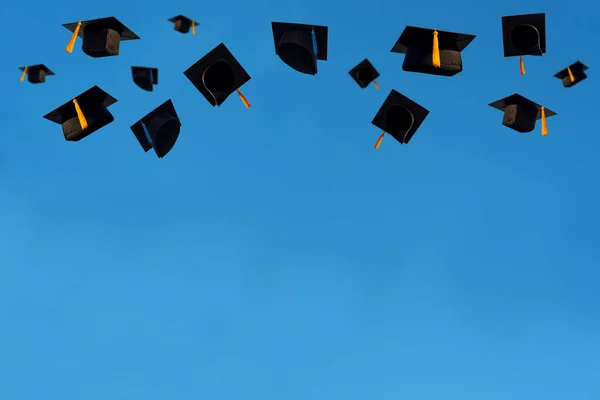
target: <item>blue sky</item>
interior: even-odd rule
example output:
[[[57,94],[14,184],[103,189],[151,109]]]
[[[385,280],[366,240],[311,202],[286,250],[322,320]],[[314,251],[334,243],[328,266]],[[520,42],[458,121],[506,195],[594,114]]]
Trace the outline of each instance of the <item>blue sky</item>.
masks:
[[[417,400],[600,399],[600,248],[600,235],[597,97],[600,60],[594,25],[600,7],[590,0],[579,2],[572,13],[561,3],[533,1],[476,2],[472,0],[415,2],[309,0],[302,2],[120,2],[31,2],[2,5],[4,48],[1,66],[4,119],[0,161],[0,398],[15,400],[151,400],[174,399],[256,400],[405,399]],[[478,35],[463,54],[464,72],[450,79],[402,72],[403,56],[388,52],[406,24]],[[214,110],[183,75],[184,70],[223,41],[253,77],[242,89],[253,108],[246,110],[236,95]],[[329,58],[317,76],[304,76],[288,68],[274,54],[270,21],[325,24],[330,26]],[[96,83],[119,100],[110,110],[117,120],[78,144],[65,142],[60,127],[41,117]],[[119,57],[93,59],[82,54],[79,42],[72,55],[63,51],[71,35],[60,24],[112,15],[133,29],[143,40],[123,43]],[[372,148],[380,132],[369,123],[392,87],[429,109],[430,114],[408,146],[401,146],[387,136],[378,152]],[[525,59],[527,76],[519,76],[518,59],[502,58],[501,15],[547,12],[548,52],[544,57]],[[128,126],[170,97],[184,124],[177,145],[164,160],[141,150]],[[486,104],[517,92],[559,113],[548,120],[549,136],[520,135],[501,125],[502,114]],[[381,90],[359,89],[346,72],[367,56],[381,73]],[[566,90],[553,74],[579,59],[590,67],[588,81]],[[131,80],[130,65],[160,67],[160,83],[151,94],[138,89]],[[57,73],[43,85],[20,84],[18,66],[44,63]],[[166,20],[180,13],[201,21],[197,36],[178,34]]]

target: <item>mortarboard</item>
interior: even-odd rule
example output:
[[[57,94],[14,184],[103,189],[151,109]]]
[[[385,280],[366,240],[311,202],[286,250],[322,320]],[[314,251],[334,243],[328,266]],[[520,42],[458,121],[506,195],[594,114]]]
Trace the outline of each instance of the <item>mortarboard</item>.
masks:
[[[137,67],[133,66],[131,68],[132,70],[133,80],[136,85],[142,89],[148,91],[153,91],[153,85],[158,84],[158,68],[141,67]]]
[[[114,121],[114,118],[107,108],[118,101],[96,85],[83,93],[44,116],[47,119],[57,124],[61,124],[66,141],[78,141]]]
[[[391,52],[405,54],[405,57],[402,68],[405,71],[444,76],[453,76],[459,73],[463,70],[461,53],[471,42],[476,36],[474,35],[428,29],[410,26],[407,26],[393,47]]]
[[[251,106],[239,89],[242,86],[251,79],[249,75],[237,60],[223,43],[221,43],[185,71],[184,74],[213,107],[221,105],[233,91],[237,93],[247,109]]]
[[[519,57],[520,65],[520,72],[523,76],[525,72],[522,56],[528,55],[535,56],[542,56],[546,51],[546,28],[545,13],[540,13],[536,14],[526,14],[502,17],[502,29],[503,37],[504,57]]]
[[[302,73],[313,75],[317,74],[317,60],[327,61],[328,47],[328,27],[324,26],[290,23],[272,22],[272,28],[276,53],[283,62],[295,70]]]
[[[192,32],[192,36],[196,34],[196,26],[198,26],[198,23],[182,15],[177,16],[169,19],[168,21],[174,23],[174,30],[179,32],[185,34],[189,32],[191,27]]]
[[[354,80],[361,88],[366,88],[372,81],[377,90],[381,89],[375,80],[380,76],[379,72],[377,71],[368,59],[365,59],[348,72],[349,74]]]
[[[22,73],[20,80],[21,82],[24,81],[26,75],[27,75],[28,81],[35,84],[40,83],[44,83],[46,80],[46,76],[56,75],[52,71],[43,64],[34,65],[22,67],[18,68]]]
[[[373,119],[372,124],[383,131],[375,145],[375,149],[379,148],[385,133],[389,134],[402,144],[407,144],[423,122],[429,113],[429,111],[405,96],[394,90],[392,90]]]
[[[138,36],[114,17],[104,18],[65,24],[62,25],[73,33],[73,34],[66,48],[67,52],[72,53],[77,36],[82,37],[82,49],[84,53],[91,57],[96,58],[119,55],[120,41],[141,39]]]
[[[175,144],[180,132],[181,123],[171,100],[170,99],[152,111],[130,127],[130,128],[146,153],[153,147],[159,159],[166,156]]]
[[[589,67],[578,61],[570,66],[554,75],[555,78],[561,79],[564,86],[568,88],[571,87],[587,78],[585,72]]]
[[[504,112],[503,125],[521,133],[527,133],[533,131],[537,120],[541,119],[542,125],[542,136],[547,135],[547,130],[546,119],[558,114],[518,94],[517,93],[489,104],[492,107]]]

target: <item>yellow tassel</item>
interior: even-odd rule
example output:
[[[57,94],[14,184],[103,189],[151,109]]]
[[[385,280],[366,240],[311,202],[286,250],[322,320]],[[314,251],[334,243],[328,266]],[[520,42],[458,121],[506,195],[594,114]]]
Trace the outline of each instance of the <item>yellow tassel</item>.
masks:
[[[77,100],[73,98],[73,104],[74,104],[78,119],[82,130],[84,130],[88,128],[88,124],[86,119],[81,109]]]
[[[567,69],[571,83],[572,82],[576,81],[575,80],[575,78],[572,72],[570,67],[567,68]]]
[[[25,67],[20,78],[20,82],[23,82],[27,73],[28,69],[28,67]]]
[[[191,23],[192,33],[192,35],[196,35],[196,30],[195,23],[193,20]]]
[[[377,90],[380,90],[380,87],[376,81],[373,81],[374,85]]]
[[[520,73],[521,75],[525,75],[525,71],[524,64],[522,57],[523,56],[519,56],[520,66]]]
[[[545,111],[545,107],[542,106],[541,109],[541,116],[542,132],[542,136],[546,136],[548,133],[546,119]]]
[[[250,104],[245,97],[241,92],[240,90],[236,90],[237,93],[241,100],[245,106],[246,108],[250,108],[251,106]]]
[[[433,35],[433,42],[432,61],[432,65],[437,68],[441,67],[441,63],[439,49],[439,45],[438,34],[437,30],[434,30]]]
[[[70,40],[66,48],[66,50],[69,54],[70,53],[72,52],[82,23],[80,22],[78,22],[76,27]]]
[[[383,139],[385,135],[385,131],[383,132],[382,132],[375,145],[374,146],[375,149],[378,149],[380,146]]]

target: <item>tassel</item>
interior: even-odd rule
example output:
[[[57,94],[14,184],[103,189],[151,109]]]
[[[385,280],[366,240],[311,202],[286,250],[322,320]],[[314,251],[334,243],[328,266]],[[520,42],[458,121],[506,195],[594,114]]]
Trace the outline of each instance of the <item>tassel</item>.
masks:
[[[380,90],[380,87],[376,81],[373,81],[374,85],[377,90]]]
[[[385,131],[383,132],[382,132],[375,145],[374,146],[375,149],[378,149],[380,146],[383,139],[385,135]]]
[[[439,45],[438,34],[437,30],[434,30],[433,35],[433,42],[432,61],[432,65],[437,68],[441,67],[441,63],[439,49]]]
[[[541,116],[542,132],[542,136],[546,136],[548,133],[546,119],[545,111],[545,107],[542,106],[541,109]]]
[[[241,100],[245,106],[246,108],[250,108],[251,106],[250,104],[245,97],[241,92],[240,90],[236,90],[237,93]]]
[[[23,82],[27,73],[28,69],[28,67],[25,67],[20,78],[20,82]]]
[[[68,53],[72,53],[76,40],[82,24],[81,22],[78,22],[76,27],[70,40],[66,48],[66,50]]]
[[[575,78],[572,72],[570,67],[567,68],[567,69],[571,83],[575,81]]]
[[[520,68],[520,73],[521,75],[525,75],[525,71],[524,64],[522,57],[523,56],[519,56]]]
[[[88,128],[88,124],[86,119],[81,109],[77,100],[73,98],[73,104],[74,104],[78,119],[82,130],[84,130]]]
[[[195,23],[193,20],[191,23],[192,33],[192,35],[196,35],[196,28]]]

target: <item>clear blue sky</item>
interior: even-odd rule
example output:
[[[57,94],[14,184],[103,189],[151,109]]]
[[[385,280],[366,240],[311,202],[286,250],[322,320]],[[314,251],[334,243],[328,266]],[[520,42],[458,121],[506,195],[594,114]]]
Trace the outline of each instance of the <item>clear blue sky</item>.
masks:
[[[529,1],[477,2],[473,0],[408,2],[311,0],[300,2],[152,2],[107,0],[99,3],[33,0],[2,5],[4,46],[1,66],[3,118],[0,169],[0,398],[9,400],[157,400],[172,399],[225,400],[508,400],[596,400],[600,398],[600,221],[598,99],[600,61],[595,24],[600,7],[591,0],[580,1],[572,11],[560,2]],[[463,54],[465,70],[452,79],[401,72],[403,56],[388,52],[406,24],[479,35]],[[253,77],[242,89],[253,107],[247,111],[235,94],[220,108],[211,108],[182,72],[222,41]],[[329,59],[315,78],[288,69],[274,54],[270,22],[274,20],[330,25]],[[110,108],[116,122],[78,143],[65,143],[60,127],[41,117],[96,83],[120,101]],[[81,53],[80,41],[72,55],[63,51],[71,34],[60,24],[114,15],[142,37],[142,41],[122,43],[120,56],[95,60]],[[548,52],[544,57],[526,59],[527,76],[519,76],[518,59],[502,58],[501,15],[547,12]],[[378,152],[372,148],[380,132],[369,123],[392,87],[432,111],[409,145],[403,147],[387,136]],[[180,140],[165,159],[143,152],[128,126],[171,97],[183,122]],[[501,125],[502,114],[486,104],[517,91],[559,113],[548,121],[549,136],[520,135]],[[381,90],[359,89],[346,72],[367,56],[381,73]],[[588,81],[566,90],[553,74],[579,59],[591,67]],[[143,92],[132,83],[130,65],[160,67],[160,83],[153,93]],[[57,73],[42,86],[19,82],[18,66],[43,62]],[[197,36],[178,34],[166,20],[180,13],[201,21]]]

